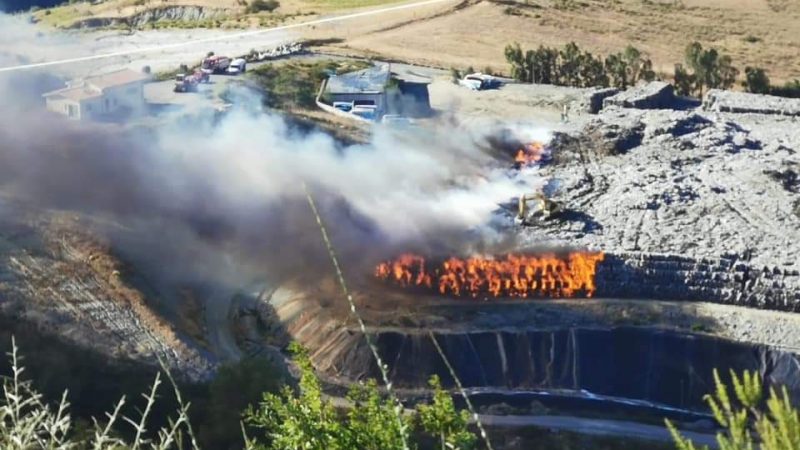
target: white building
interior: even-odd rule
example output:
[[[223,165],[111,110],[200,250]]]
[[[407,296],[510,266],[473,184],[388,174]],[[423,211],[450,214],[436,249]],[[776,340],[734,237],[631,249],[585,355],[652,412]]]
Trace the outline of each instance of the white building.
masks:
[[[73,119],[80,120],[84,119],[95,120],[111,119],[124,117],[144,110],[145,104],[143,85],[149,78],[148,74],[126,69],[113,72],[67,83],[67,87],[44,94],[48,110],[65,115]]]

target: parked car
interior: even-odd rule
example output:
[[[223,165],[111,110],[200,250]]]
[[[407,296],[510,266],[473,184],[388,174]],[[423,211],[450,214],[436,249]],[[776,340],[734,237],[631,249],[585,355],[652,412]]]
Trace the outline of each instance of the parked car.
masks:
[[[242,74],[246,72],[246,60],[242,58],[234,59],[230,64],[227,69],[227,73],[233,75]]]
[[[459,84],[474,90],[497,89],[501,84],[500,80],[492,76],[478,72],[476,73],[466,75],[463,79],[459,80]]]
[[[377,109],[375,106],[359,105],[355,105],[350,112],[352,114],[371,121],[375,121],[377,117]]]
[[[351,112],[354,106],[353,102],[334,102],[332,106],[338,110],[345,112]]]

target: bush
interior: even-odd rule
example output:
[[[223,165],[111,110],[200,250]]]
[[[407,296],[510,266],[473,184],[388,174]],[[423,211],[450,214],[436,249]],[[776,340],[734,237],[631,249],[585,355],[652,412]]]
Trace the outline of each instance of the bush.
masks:
[[[418,421],[412,421],[414,416],[402,413],[401,405],[381,394],[375,381],[352,386],[347,398],[353,405],[346,414],[339,413],[330,401],[323,396],[320,383],[315,375],[307,352],[295,345],[290,347],[295,354],[295,361],[301,373],[298,391],[285,386],[280,394],[265,394],[262,403],[256,408],[250,408],[245,415],[246,423],[263,433],[261,441],[271,442],[271,448],[276,450],[311,449],[401,450],[411,436],[434,440],[440,444],[442,450],[450,449],[471,450],[478,439],[467,428],[469,414],[455,410],[451,396],[441,388],[438,378],[432,378],[429,383],[434,390],[433,402],[429,405],[418,405],[417,410]]]
[[[266,64],[253,70],[250,75],[264,92],[265,102],[267,106],[280,109],[303,108],[315,108],[316,96],[322,81],[331,73],[335,73],[361,69],[368,67],[368,63],[360,62],[356,63],[341,61],[322,61],[314,63],[293,62],[281,65]]]
[[[248,5],[246,9],[247,13],[253,14],[265,11],[267,12],[271,12],[278,8],[281,4],[276,0],[252,0]]]
[[[770,88],[770,94],[783,97],[796,98],[800,98],[800,80],[795,79],[791,82],[786,82],[783,86],[779,87],[774,86]]]
[[[747,92],[761,94],[768,94],[770,90],[770,81],[764,69],[751,67],[745,67],[745,80],[741,83]]]
[[[694,74],[689,73],[683,66],[682,64],[676,64],[674,69],[673,84],[676,94],[683,96],[690,96],[694,91],[696,82]]]
[[[162,383],[161,374],[157,374],[148,392],[143,395],[145,404],[136,417],[127,417],[122,412],[122,407],[130,402],[123,396],[103,421],[94,420],[92,425],[80,424],[72,418],[66,390],[57,404],[48,405],[41,394],[29,382],[21,377],[24,369],[21,365],[16,342],[12,341],[11,362],[11,377],[1,379],[3,389],[0,395],[0,448],[23,450],[38,448],[57,449],[84,448],[109,449],[146,447],[161,450],[187,447],[195,441],[187,413],[189,405],[184,403],[176,385],[167,371],[167,376],[172,384],[179,406],[176,417],[172,418],[167,425],[153,434],[148,432],[159,387]],[[120,427],[130,428],[131,439],[128,443],[120,436]]]
[[[738,449],[785,450],[800,448],[800,412],[792,405],[785,386],[779,393],[774,388],[770,389],[769,398],[763,404],[763,382],[756,372],[746,372],[740,377],[731,371],[731,380],[733,387],[733,397],[727,385],[721,382],[718,372],[714,370],[715,392],[704,397],[716,420],[725,430],[717,434],[717,441],[720,448],[734,450]],[[698,449],[692,441],[682,437],[672,423],[668,419],[666,423],[676,443],[678,450],[694,450]]]

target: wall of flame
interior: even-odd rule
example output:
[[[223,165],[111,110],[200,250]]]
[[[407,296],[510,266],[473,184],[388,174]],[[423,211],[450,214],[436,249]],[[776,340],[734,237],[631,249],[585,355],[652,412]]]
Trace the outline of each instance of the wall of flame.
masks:
[[[393,285],[458,297],[495,297],[526,298],[549,297],[553,298],[574,297],[592,297],[596,291],[595,278],[597,264],[605,258],[603,252],[572,252],[562,256],[550,253],[537,255],[517,255],[511,254],[498,258],[476,256],[464,259],[452,257],[438,263],[429,263],[422,255],[404,254],[392,261],[387,261],[377,265],[374,273],[377,278]]]

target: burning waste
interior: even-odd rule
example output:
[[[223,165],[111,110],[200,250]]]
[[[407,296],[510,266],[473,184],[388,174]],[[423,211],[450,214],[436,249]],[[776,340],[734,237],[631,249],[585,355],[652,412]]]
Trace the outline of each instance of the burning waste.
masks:
[[[547,150],[543,142],[539,141],[532,141],[531,143],[525,144],[520,148],[517,151],[514,159],[516,167],[521,167],[533,165],[543,161],[547,155]]]
[[[604,259],[603,252],[573,252],[562,256],[551,253],[536,255],[506,255],[500,258],[474,257],[463,259],[452,257],[440,263],[428,263],[423,256],[405,253],[393,261],[384,262],[376,266],[375,275],[378,279],[399,286],[438,292],[443,295],[478,297],[514,297],[518,298],[541,297],[592,297],[596,290],[595,282],[596,264]]]

